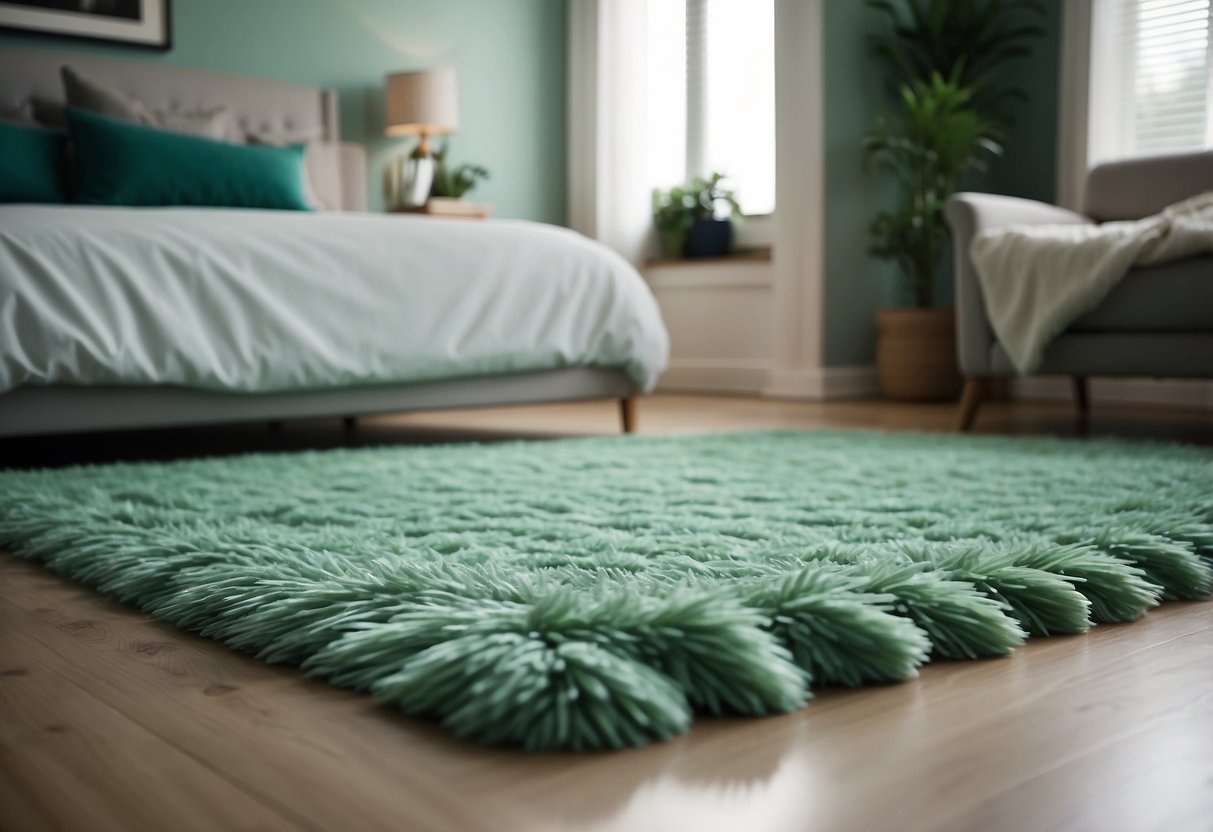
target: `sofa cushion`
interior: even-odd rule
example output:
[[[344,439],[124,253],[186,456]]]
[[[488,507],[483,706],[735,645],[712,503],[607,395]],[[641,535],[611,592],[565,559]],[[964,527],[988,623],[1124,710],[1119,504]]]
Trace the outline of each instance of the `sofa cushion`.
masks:
[[[1111,292],[1098,307],[1081,317],[1068,327],[1067,332],[1213,332],[1213,257],[1200,257],[1156,267],[1133,269]]]

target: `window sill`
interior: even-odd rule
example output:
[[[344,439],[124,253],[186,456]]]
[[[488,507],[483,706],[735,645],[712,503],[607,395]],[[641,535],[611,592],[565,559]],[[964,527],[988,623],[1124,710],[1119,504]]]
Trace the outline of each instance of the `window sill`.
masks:
[[[646,268],[664,268],[707,265],[716,264],[732,264],[750,262],[770,262],[772,258],[772,247],[767,246],[741,249],[735,251],[727,255],[715,257],[665,257],[651,258],[646,261]]]

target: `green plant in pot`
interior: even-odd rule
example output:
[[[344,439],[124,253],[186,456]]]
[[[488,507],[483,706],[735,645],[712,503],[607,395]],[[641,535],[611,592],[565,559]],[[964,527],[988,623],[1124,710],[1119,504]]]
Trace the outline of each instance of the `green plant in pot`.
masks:
[[[665,191],[657,190],[653,191],[653,217],[665,254],[672,257],[719,256],[729,253],[732,245],[732,216],[740,214],[740,208],[734,192],[722,186],[726,176],[714,172],[709,178],[696,177],[685,184]]]
[[[955,320],[952,308],[933,308],[933,289],[946,264],[950,241],[942,210],[962,177],[978,175],[992,156],[999,153],[1003,130],[1011,124],[1011,108],[1028,97],[1012,83],[1009,65],[1031,53],[1031,44],[1045,32],[1037,23],[1046,11],[1038,0],[867,0],[867,7],[880,15],[885,26],[868,36],[873,55],[887,67],[890,89],[895,91],[896,115],[883,120],[867,137],[865,158],[870,166],[894,175],[900,192],[897,208],[879,214],[872,225],[872,254],[898,263],[914,305],[878,311],[877,367],[882,389],[889,398],[916,400],[953,398],[961,385],[955,354]]]
[[[446,162],[450,144],[445,142],[441,148],[433,153],[435,165],[433,184],[431,190],[431,196],[459,199],[474,190],[479,181],[489,179],[489,172],[484,166],[471,163],[453,165]]]
[[[898,206],[878,214],[870,226],[870,254],[895,262],[899,267],[914,306],[878,310],[877,369],[883,391],[890,398],[910,400],[944,399],[956,396],[961,383],[955,360],[955,323],[951,308],[933,308],[933,289],[946,260],[950,237],[944,214],[945,204],[965,174],[984,171],[988,159],[1001,153],[1001,130],[994,121],[973,108],[971,91],[934,73],[928,81],[916,80],[901,87],[898,113],[885,117],[865,136],[864,153],[866,165],[892,174],[898,184]]]

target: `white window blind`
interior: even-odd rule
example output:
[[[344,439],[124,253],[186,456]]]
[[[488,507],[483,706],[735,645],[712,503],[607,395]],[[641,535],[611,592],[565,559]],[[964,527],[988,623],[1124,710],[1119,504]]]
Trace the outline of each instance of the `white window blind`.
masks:
[[[718,171],[727,175],[745,214],[762,215],[773,212],[775,200],[774,0],[648,0],[649,134],[649,174],[654,187],[667,188],[686,179]]]
[[[1094,6],[1092,64],[1092,114],[1089,136],[1091,164],[1114,158],[1191,150],[1213,146],[1213,4],[1208,0],[1096,0]]]

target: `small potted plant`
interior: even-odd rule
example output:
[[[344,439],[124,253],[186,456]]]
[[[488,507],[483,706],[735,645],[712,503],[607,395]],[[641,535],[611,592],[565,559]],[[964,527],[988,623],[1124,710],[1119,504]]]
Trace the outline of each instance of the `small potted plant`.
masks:
[[[871,255],[894,261],[900,266],[913,306],[878,309],[877,373],[882,390],[888,398],[903,400],[936,400],[952,398],[958,393],[961,381],[956,360],[954,309],[934,306],[933,288],[945,262],[950,238],[944,215],[944,207],[964,173],[984,170],[987,158],[1001,153],[1000,132],[992,120],[971,107],[971,92],[934,73],[928,82],[915,81],[900,88],[900,113],[883,119],[865,138],[864,154],[867,164],[894,174],[900,190],[900,203],[895,209],[879,213],[871,224]]]
[[[722,256],[730,252],[732,245],[732,217],[741,212],[734,192],[723,187],[724,174],[714,173],[708,178],[696,177],[686,184],[672,188],[667,191],[655,190],[653,194],[653,216],[665,253],[672,257]]]
[[[450,144],[444,143],[441,149],[434,152],[435,170],[430,196],[434,197],[456,199],[461,199],[475,188],[478,182],[489,178],[489,171],[482,165],[467,163],[456,166],[447,164],[446,159]]]

